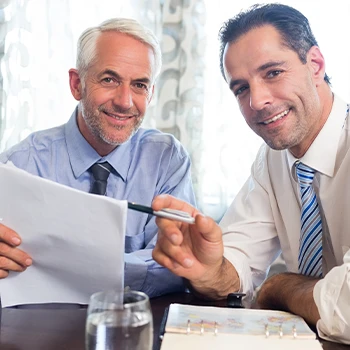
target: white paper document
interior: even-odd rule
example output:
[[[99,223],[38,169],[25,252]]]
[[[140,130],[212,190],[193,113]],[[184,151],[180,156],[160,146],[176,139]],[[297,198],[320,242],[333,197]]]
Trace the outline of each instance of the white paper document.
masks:
[[[98,291],[124,288],[124,246],[126,226],[127,202],[83,192],[30,174],[11,165],[0,165],[0,222],[14,230],[21,236],[22,242],[19,248],[31,255],[34,264],[21,273],[11,272],[7,278],[0,280],[0,292],[3,307],[21,304],[44,303],[72,303],[87,304],[91,294]]]

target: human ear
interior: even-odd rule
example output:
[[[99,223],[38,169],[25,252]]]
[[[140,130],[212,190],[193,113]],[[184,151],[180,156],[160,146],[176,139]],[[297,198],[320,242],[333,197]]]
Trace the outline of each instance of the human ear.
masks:
[[[314,46],[312,47],[311,47],[307,55],[307,62],[310,68],[312,76],[317,86],[323,82],[324,82],[325,72],[325,61],[323,56],[318,46]]]
[[[72,68],[72,69],[69,70],[69,83],[71,92],[74,98],[78,101],[80,101],[82,97],[82,87],[81,80],[79,74],[77,70]]]

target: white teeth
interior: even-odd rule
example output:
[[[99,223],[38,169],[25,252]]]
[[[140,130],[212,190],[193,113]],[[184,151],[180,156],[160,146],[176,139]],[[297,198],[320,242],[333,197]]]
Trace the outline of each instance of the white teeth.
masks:
[[[109,113],[106,113],[111,117],[112,117],[117,120],[125,120],[131,118],[127,116],[125,117],[119,117]]]
[[[263,122],[263,124],[265,124],[266,125],[276,121],[277,120],[282,118],[286,115],[288,114],[289,110],[287,110],[283,112],[268,120]]]
[[[120,120],[124,120],[129,118],[130,117],[125,117],[121,118],[119,117],[113,116],[115,119]]]

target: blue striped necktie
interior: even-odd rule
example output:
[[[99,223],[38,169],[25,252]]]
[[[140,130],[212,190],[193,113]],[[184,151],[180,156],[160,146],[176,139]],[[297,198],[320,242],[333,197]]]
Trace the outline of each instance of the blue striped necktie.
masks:
[[[313,276],[322,277],[322,222],[319,207],[314,189],[312,185],[315,173],[315,170],[300,162],[296,164],[296,171],[300,187],[301,200],[302,204],[301,213],[301,231],[299,253],[298,259],[299,265],[299,273],[306,275]]]

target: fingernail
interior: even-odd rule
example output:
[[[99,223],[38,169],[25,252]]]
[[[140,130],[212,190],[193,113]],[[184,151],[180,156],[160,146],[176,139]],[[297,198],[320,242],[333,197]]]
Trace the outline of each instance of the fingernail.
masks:
[[[207,220],[207,216],[202,213],[199,213],[196,215],[200,216],[205,220]]]
[[[176,234],[174,234],[170,236],[170,239],[173,244],[177,244],[178,238]]]
[[[27,258],[25,262],[26,266],[28,266],[32,265],[32,259],[28,258],[28,260]]]
[[[187,267],[191,267],[193,265],[193,261],[191,259],[187,258],[184,260],[184,266]]]
[[[22,242],[21,241],[18,237],[14,237],[13,236],[12,241],[15,245],[18,245]]]

